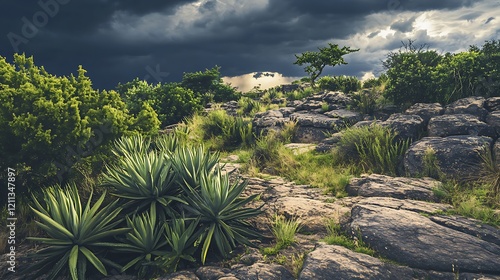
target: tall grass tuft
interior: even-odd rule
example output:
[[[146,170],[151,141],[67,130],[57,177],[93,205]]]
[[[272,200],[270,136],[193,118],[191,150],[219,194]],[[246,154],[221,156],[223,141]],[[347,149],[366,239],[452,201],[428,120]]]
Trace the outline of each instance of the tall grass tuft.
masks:
[[[401,141],[396,139],[397,134],[389,128],[376,124],[368,126],[347,128],[344,132],[338,147],[335,152],[339,161],[345,161],[357,165],[362,172],[371,172],[392,175],[397,175],[398,166],[401,159],[404,154],[409,147],[410,141],[408,140]]]

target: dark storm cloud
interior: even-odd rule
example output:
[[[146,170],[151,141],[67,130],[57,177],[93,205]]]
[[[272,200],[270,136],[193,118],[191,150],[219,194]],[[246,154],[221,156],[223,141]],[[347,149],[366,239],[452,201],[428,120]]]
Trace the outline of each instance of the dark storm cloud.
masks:
[[[405,33],[405,32],[409,32],[413,30],[413,24],[415,21],[416,17],[415,16],[405,20],[400,20],[395,22],[391,25],[391,29],[397,31]]]
[[[161,31],[166,25],[160,21],[154,22],[147,16],[154,13],[160,16],[174,15],[180,5],[197,2],[192,0],[163,1],[103,0],[42,0],[41,4],[59,1],[59,12],[48,18],[48,22],[26,43],[18,44],[19,51],[35,56],[36,63],[44,66],[53,73],[63,75],[74,73],[78,65],[82,64],[97,87],[111,88],[119,82],[125,82],[135,77],[148,77],[152,83],[155,79],[150,70],[161,69],[161,79],[178,80],[184,72],[196,71],[220,65],[224,75],[238,75],[251,72],[277,71],[290,76],[304,75],[302,68],[292,65],[294,54],[322,46],[327,42],[338,40],[346,40],[351,36],[376,23],[367,22],[367,16],[377,13],[389,13],[396,19],[398,15],[406,11],[417,12],[442,9],[451,10],[471,4],[472,1],[447,0],[443,1],[421,0],[388,1],[354,0],[325,1],[321,0],[269,0],[269,4],[263,9],[241,14],[218,14],[216,9],[232,5],[229,0],[210,0],[199,3],[198,8],[204,18],[193,23],[186,31],[163,37]],[[12,33],[22,36],[23,17],[33,22],[33,15],[44,9],[35,1],[28,4],[24,1],[6,0],[0,13],[0,55],[10,58],[14,52],[7,34]],[[359,74],[371,61],[353,55],[354,64],[349,70],[350,74]],[[414,19],[408,18],[392,24],[392,28],[398,32],[410,31]],[[390,49],[395,41],[400,45],[401,38],[395,38],[381,44],[383,51]],[[125,16],[120,25],[123,31],[112,29],[120,14]],[[135,24],[143,24],[145,29],[134,32]],[[376,31],[364,37],[374,39],[381,31]]]

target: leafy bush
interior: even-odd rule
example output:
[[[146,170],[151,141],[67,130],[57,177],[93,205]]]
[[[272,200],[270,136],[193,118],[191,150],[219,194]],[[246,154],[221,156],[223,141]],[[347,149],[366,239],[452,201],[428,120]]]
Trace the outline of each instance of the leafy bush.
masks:
[[[49,246],[37,252],[36,256],[42,259],[30,268],[44,272],[52,267],[47,279],[56,279],[67,265],[67,270],[72,279],[85,279],[86,269],[88,262],[104,275],[108,275],[104,263],[119,267],[103,256],[106,248],[116,246],[116,244],[104,242],[109,238],[129,231],[129,228],[115,228],[121,221],[115,219],[122,209],[118,205],[117,200],[101,208],[103,202],[105,198],[105,193],[91,207],[92,195],[83,209],[82,202],[75,185],[70,185],[63,189],[58,186],[49,187],[43,191],[44,204],[43,206],[35,196],[33,200],[35,205],[32,209],[40,221],[36,223],[46,232],[49,237],[32,237],[31,240],[38,241]]]
[[[202,104],[201,97],[197,95],[190,89],[183,87],[178,83],[169,83],[153,85],[135,78],[132,82],[117,85],[117,90],[127,105],[127,109],[133,113],[137,113],[140,107],[149,106],[155,112],[162,126],[178,123],[186,117],[202,109]]]
[[[435,102],[446,104],[467,96],[483,96],[487,97],[498,96],[500,87],[500,75],[497,70],[500,66],[500,41],[488,41],[480,48],[472,45],[468,51],[453,54],[449,53],[442,55],[433,50],[425,49],[425,45],[418,48],[414,45],[414,41],[410,41],[397,52],[389,53],[384,63],[389,81],[386,93],[388,99],[399,105],[405,106],[420,102],[430,103]]]
[[[239,108],[238,113],[241,116],[248,116],[252,117],[263,109],[263,105],[258,101],[248,97],[244,96],[238,101]]]
[[[345,93],[349,93],[359,91],[361,88],[361,83],[357,77],[351,76],[345,76],[337,76],[333,77],[329,76],[324,76],[318,80],[318,85],[320,89],[325,90],[337,91],[341,91]]]
[[[409,141],[396,140],[397,134],[391,129],[377,124],[373,124],[369,126],[353,127],[346,129],[343,133],[338,147],[336,152],[339,157],[338,161],[346,161],[355,164],[365,172],[370,171],[376,173],[381,173],[391,175],[396,175],[398,169],[399,163],[409,146]]]
[[[287,219],[281,215],[275,215],[272,226],[272,231],[277,243],[277,247],[285,248],[291,245],[296,242],[295,235],[301,228],[301,222],[297,219]]]
[[[378,108],[379,106],[377,101],[381,98],[381,94],[375,90],[374,89],[371,89],[367,90],[363,90],[359,92],[352,95],[353,100],[355,108],[364,114],[368,114],[372,115]]]
[[[304,89],[295,90],[286,94],[287,99],[292,100],[300,100],[304,98],[306,98],[313,95],[315,92],[315,90],[313,88],[309,87]]]
[[[222,143],[218,148],[226,149],[229,147],[234,147],[241,144],[250,145],[253,140],[252,127],[251,120],[240,117],[229,116],[224,110],[215,110],[208,113],[207,117],[203,121],[201,127],[203,131],[203,139],[220,138]]]
[[[380,77],[374,78],[372,78],[367,80],[362,83],[362,88],[365,89],[375,88],[384,86],[388,81],[388,76],[384,73],[379,76]]]
[[[126,106],[116,91],[99,91],[93,89],[90,79],[85,76],[86,71],[79,67],[77,76],[59,77],[50,74],[42,67],[35,66],[33,58],[15,54],[13,64],[9,64],[4,57],[0,57],[0,129],[2,133],[0,137],[0,169],[14,168],[19,172],[17,177],[19,181],[17,194],[22,195],[29,187],[35,192],[39,187],[67,181],[70,169],[81,159],[92,156],[99,160],[99,155],[106,155],[111,142],[121,136],[131,134],[135,131],[140,131],[146,134],[154,134],[158,130],[156,118],[150,107],[138,107],[135,115],[127,113]]]
[[[215,67],[211,69],[207,69],[203,72],[200,71],[192,73],[184,73],[181,84],[182,87],[193,91],[196,97],[198,97],[205,103],[214,101],[217,102],[224,102],[232,100],[237,100],[239,95],[234,88],[227,84],[223,83],[220,72],[220,67]]]

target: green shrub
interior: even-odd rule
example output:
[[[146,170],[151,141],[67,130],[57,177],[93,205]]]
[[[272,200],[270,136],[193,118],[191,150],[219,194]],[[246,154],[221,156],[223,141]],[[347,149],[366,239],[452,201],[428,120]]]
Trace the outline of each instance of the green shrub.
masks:
[[[306,98],[315,94],[316,92],[313,88],[309,87],[308,88],[295,90],[286,94],[287,99],[290,100],[300,100]]]
[[[240,94],[231,86],[223,83],[220,72],[220,67],[215,67],[211,69],[207,69],[203,72],[200,71],[191,73],[184,73],[181,84],[182,87],[190,90],[195,93],[195,97],[200,98],[203,102],[205,104],[209,102],[224,102],[232,100],[237,100]]]
[[[266,91],[262,97],[262,99],[261,97],[262,102],[269,104],[272,103],[273,100],[278,99],[283,97],[283,93],[276,89],[276,88],[272,88],[267,90]]]
[[[220,138],[221,142],[219,148],[226,149],[229,147],[235,147],[241,144],[249,145],[253,142],[252,125],[251,120],[240,117],[229,116],[224,110],[215,110],[208,113],[208,115],[202,120],[201,128],[203,131],[203,139]]]
[[[335,77],[327,76],[323,76],[318,81],[318,85],[320,89],[325,90],[337,91],[341,91],[345,93],[349,93],[359,91],[361,88],[361,83],[357,77],[351,76],[333,76]]]
[[[381,97],[381,94],[376,91],[377,90],[372,89],[370,90],[363,90],[359,92],[352,95],[353,100],[355,108],[361,112],[361,113],[366,114],[373,115],[373,114],[378,108],[377,100]]]
[[[384,73],[379,76],[380,77],[374,78],[372,78],[367,80],[362,83],[362,88],[365,89],[376,88],[383,87],[388,81],[388,76]]]
[[[353,127],[346,129],[343,133],[338,147],[335,151],[339,157],[338,161],[346,161],[357,165],[364,172],[371,172],[392,175],[396,175],[400,161],[410,144],[409,140],[401,141],[396,138],[397,134],[391,129],[374,123],[373,125],[360,127]]]
[[[91,80],[85,75],[86,71],[79,67],[77,76],[60,77],[49,74],[43,67],[35,66],[33,58],[15,54],[13,64],[9,64],[4,57],[0,57],[0,128],[2,132],[0,138],[0,169],[4,170],[8,167],[16,169],[18,182],[16,194],[20,196],[28,190],[37,191],[40,187],[67,181],[74,165],[82,159],[89,158],[99,161],[107,156],[111,142],[123,135],[127,135],[137,131],[147,134],[154,134],[158,129],[158,121],[150,107],[138,107],[135,114],[128,114],[126,106],[116,91],[99,91],[93,89]],[[4,175],[0,174],[2,180]]]
[[[258,101],[248,97],[244,96],[238,101],[239,108],[238,113],[241,116],[248,116],[252,117],[263,109],[263,105]]]
[[[89,263],[101,273],[107,276],[107,270],[104,264],[111,265],[116,268],[120,267],[104,257],[107,248],[117,246],[116,244],[104,242],[109,238],[129,231],[129,228],[116,228],[121,221],[115,219],[122,209],[118,205],[117,200],[108,205],[100,208],[105,198],[105,193],[91,207],[92,195],[83,208],[76,185],[70,185],[63,189],[59,186],[49,187],[43,191],[43,199],[45,205],[41,204],[37,198],[33,197],[34,204],[33,211],[40,220],[37,224],[44,230],[49,237],[32,237],[31,240],[37,241],[49,246],[37,252],[35,256],[42,259],[29,269],[37,270],[44,272],[51,269],[47,279],[56,279],[67,265],[67,270],[72,279],[85,279],[86,268]]]

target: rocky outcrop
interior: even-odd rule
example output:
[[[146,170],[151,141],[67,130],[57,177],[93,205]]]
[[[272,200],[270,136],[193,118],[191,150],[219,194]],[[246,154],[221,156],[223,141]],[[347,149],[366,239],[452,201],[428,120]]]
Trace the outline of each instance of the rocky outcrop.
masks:
[[[403,140],[409,139],[413,141],[417,140],[423,132],[424,128],[424,121],[420,116],[416,115],[392,114],[387,120],[382,123],[383,126],[391,127],[393,131],[397,133],[397,138]]]
[[[439,211],[445,210],[449,206],[425,202],[404,200],[389,198],[366,198],[353,207],[351,214],[351,220],[348,226],[350,233],[354,236],[361,236],[364,242],[384,257],[415,268],[437,271],[452,272],[452,267],[464,272],[500,274],[500,246],[493,242],[480,238],[489,234],[489,228],[477,221],[469,223],[460,223],[460,227],[454,226],[448,227],[448,223],[436,222],[427,216],[435,215]],[[446,216],[436,215],[445,219]]]
[[[482,97],[469,97],[467,98],[460,99],[448,105],[445,110],[445,114],[468,114],[476,116],[482,121],[484,121],[488,112],[485,108],[486,99]]]
[[[430,163],[426,163],[426,153],[433,152],[435,155],[435,162],[431,163],[437,167],[442,174],[449,178],[460,180],[471,179],[471,175],[476,174],[482,163],[482,159],[480,155],[484,150],[489,151],[493,141],[491,138],[483,136],[451,136],[443,138],[435,137],[426,137],[412,144],[406,153],[404,159],[404,167],[409,176],[416,176],[425,175],[424,171]]]
[[[486,123],[482,122],[477,116],[468,114],[455,114],[453,115],[446,115],[438,116],[433,118],[429,121],[428,130],[429,136],[432,137],[436,136],[439,137],[444,137],[456,135],[466,135],[483,136],[495,137],[496,133],[492,127]]]
[[[441,185],[441,182],[431,178],[424,178],[418,179],[402,177],[393,177],[376,174],[372,174],[370,175],[365,175],[360,178],[352,178],[346,188],[347,193],[352,196],[375,197],[389,197],[401,199],[409,199],[427,201],[438,201],[434,194],[433,190]]]
[[[491,126],[495,133],[495,137],[497,137],[497,139],[500,135],[500,111],[494,111],[487,115],[486,119],[486,123],[490,126]]]
[[[295,142],[304,143],[317,143],[326,138],[327,134],[337,132],[344,123],[341,119],[337,118],[331,118],[321,114],[317,114],[306,112],[294,112],[290,118],[297,123],[297,127],[294,140]]]
[[[417,103],[409,107],[405,112],[405,114],[410,115],[417,115],[421,117],[426,125],[428,125],[427,124],[431,118],[441,115],[444,113],[444,108],[438,103]]]
[[[327,117],[342,119],[340,120],[344,121],[346,126],[349,125],[354,124],[362,120],[363,120],[363,116],[359,113],[344,109],[339,109],[337,110],[332,110],[324,113],[324,115],[329,116]]]
[[[284,117],[282,112],[279,110],[268,110],[270,111],[261,112],[256,114],[252,122],[254,131],[256,135],[267,134],[270,130],[279,131],[283,126],[289,119]]]

